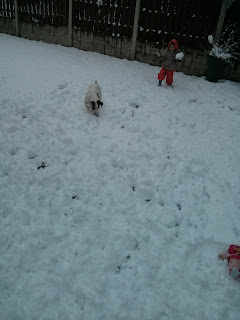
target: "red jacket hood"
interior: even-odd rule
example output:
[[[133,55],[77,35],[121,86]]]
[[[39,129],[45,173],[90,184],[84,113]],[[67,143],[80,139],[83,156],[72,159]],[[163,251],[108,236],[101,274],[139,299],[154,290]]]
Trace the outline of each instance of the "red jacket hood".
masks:
[[[172,39],[168,44],[168,49],[170,44],[174,44],[175,46],[175,50],[178,50],[178,41],[176,39]]]

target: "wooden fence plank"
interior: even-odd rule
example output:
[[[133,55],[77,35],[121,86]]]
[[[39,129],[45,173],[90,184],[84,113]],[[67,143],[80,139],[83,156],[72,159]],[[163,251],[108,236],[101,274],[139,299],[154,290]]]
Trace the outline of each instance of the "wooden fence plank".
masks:
[[[4,16],[3,5],[3,0],[0,0],[0,16]]]
[[[30,1],[26,0],[25,5],[25,17],[26,21],[25,19],[26,22],[31,22],[30,19],[30,13],[29,2]]]
[[[32,2],[32,22],[34,19],[34,22],[37,17],[36,2],[36,0],[35,0],[33,1]]]
[[[114,32],[116,37],[118,37],[120,33],[119,34],[120,28],[119,24],[122,22],[120,22],[121,12],[121,0],[117,0],[117,6],[115,10],[115,21]]]
[[[6,2],[6,9],[7,15],[5,16],[10,17],[10,9],[9,11],[10,5],[10,0],[5,0]]]
[[[42,0],[44,5],[44,23],[48,23],[48,9],[47,0]]]
[[[128,38],[132,37],[133,25],[134,21],[134,17],[135,11],[136,1],[132,1],[128,0],[128,4],[127,17],[127,28],[126,32],[127,31],[126,35]]]
[[[13,18],[15,17],[15,13],[14,0],[10,0],[10,10],[11,14],[10,17]]]
[[[120,34],[125,37],[126,35],[126,26],[125,28],[126,22],[126,1],[124,0],[122,2],[121,11],[120,30]]]
[[[80,23],[80,29],[84,29],[85,23],[84,18],[85,20],[85,1],[83,0],[84,1],[80,1],[80,20],[81,18]]]
[[[94,0],[94,14],[93,12],[94,20],[94,29],[92,29],[96,32],[100,31],[99,30],[99,18],[98,9],[97,0]]]
[[[89,28],[89,18],[90,4],[90,0],[85,0],[86,5],[85,8],[85,29],[88,30]]]
[[[105,3],[105,16],[104,21],[105,19],[104,23],[105,21],[104,26],[104,35],[108,35],[109,27],[109,20],[110,4],[110,0],[106,0],[104,1]]]
[[[52,15],[52,21],[54,25],[58,25],[58,17],[59,5],[59,1],[52,1],[52,11],[53,9],[52,13],[53,17]]]
[[[62,3],[62,7],[63,19],[62,21],[64,26],[68,25],[67,24],[68,17],[67,19],[68,12],[66,2],[67,1],[63,0]]]

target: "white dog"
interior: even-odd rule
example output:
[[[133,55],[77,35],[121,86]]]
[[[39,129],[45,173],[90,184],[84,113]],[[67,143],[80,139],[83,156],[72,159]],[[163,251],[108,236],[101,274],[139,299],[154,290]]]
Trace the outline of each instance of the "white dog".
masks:
[[[102,96],[101,89],[96,80],[95,83],[94,83],[90,85],[86,94],[84,102],[86,107],[92,110],[95,115],[98,116],[98,111],[99,107],[103,105],[102,101]]]

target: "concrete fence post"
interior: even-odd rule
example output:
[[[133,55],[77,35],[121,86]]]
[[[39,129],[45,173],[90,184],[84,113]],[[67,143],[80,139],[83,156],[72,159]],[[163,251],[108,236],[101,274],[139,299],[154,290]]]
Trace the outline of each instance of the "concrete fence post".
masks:
[[[220,39],[223,26],[226,13],[229,3],[229,0],[223,0],[221,10],[218,21],[218,23],[215,36],[215,40],[216,42]]]
[[[131,52],[130,59],[133,60],[135,59],[136,51],[136,47],[138,31],[139,18],[140,12],[140,4],[141,0],[136,0],[135,14],[134,19],[133,33],[132,37],[132,41]]]
[[[16,36],[20,37],[19,36],[19,26],[18,13],[18,9],[17,0],[14,0],[15,17],[16,32]]]
[[[72,47],[73,40],[72,37],[72,0],[69,0],[69,10],[68,25],[68,46],[71,47]]]

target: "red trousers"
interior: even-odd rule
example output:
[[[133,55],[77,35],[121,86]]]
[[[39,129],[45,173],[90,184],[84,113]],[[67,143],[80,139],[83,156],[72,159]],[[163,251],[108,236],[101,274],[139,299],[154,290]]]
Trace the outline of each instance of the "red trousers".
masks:
[[[162,68],[159,73],[158,76],[158,80],[162,80],[161,81],[165,79],[165,78],[167,74],[166,83],[169,85],[171,85],[173,81],[173,75],[174,71],[170,71],[165,69],[165,68],[162,67]]]

